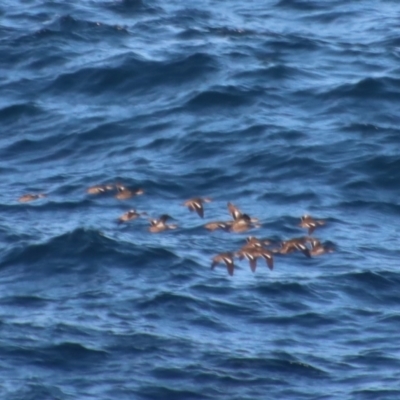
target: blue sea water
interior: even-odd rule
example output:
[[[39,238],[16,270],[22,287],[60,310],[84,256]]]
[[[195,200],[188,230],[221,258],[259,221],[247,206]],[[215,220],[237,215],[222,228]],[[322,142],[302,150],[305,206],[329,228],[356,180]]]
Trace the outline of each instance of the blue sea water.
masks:
[[[273,399],[320,400],[336,399],[373,400],[400,399],[400,188],[400,35],[400,2],[372,0],[359,2],[298,0],[163,2],[159,0],[7,1],[0,2],[0,340],[0,398],[8,400],[130,399],[235,400]],[[305,212],[327,221],[313,235],[335,247],[336,252],[309,259],[300,253],[275,257],[275,270],[269,271],[261,260],[254,275],[245,261],[237,261],[234,276],[230,277],[222,264],[211,271],[211,258],[220,252],[237,250],[249,234],[279,241],[306,234],[297,224]],[[204,230],[204,222],[228,219],[227,201],[261,220],[261,227],[242,234]],[[154,217],[168,212],[179,228],[157,234],[148,233],[148,221],[142,217],[128,224],[116,224],[116,218],[133,207]],[[88,196],[88,186],[116,182],[145,190],[145,195],[122,201],[110,196]],[[192,196],[210,196],[214,202],[205,205],[204,221],[181,205]],[[49,196],[30,203],[17,202],[22,194],[43,192]]]

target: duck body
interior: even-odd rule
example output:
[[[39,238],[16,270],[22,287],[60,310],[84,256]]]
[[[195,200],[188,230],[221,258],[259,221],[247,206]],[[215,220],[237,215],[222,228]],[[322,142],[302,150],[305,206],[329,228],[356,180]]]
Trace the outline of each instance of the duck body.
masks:
[[[281,248],[275,251],[281,254],[287,254],[291,253],[295,251],[301,251],[305,256],[309,258],[311,257],[309,248],[305,245],[309,240],[309,238],[305,237],[300,237],[302,238],[297,238],[291,239],[287,241],[282,242],[281,247]]]
[[[231,225],[232,225],[232,221],[212,221],[214,222],[210,222],[204,225],[205,228],[211,231],[218,230],[216,229],[221,229],[227,231],[229,230]]]
[[[316,239],[312,239],[311,244],[311,248],[310,252],[311,256],[317,256],[328,253],[332,253],[334,251],[333,248],[326,246],[323,245],[320,241]]]
[[[233,221],[230,226],[229,231],[239,233],[245,232],[250,229],[256,227],[261,227],[258,223],[258,219],[250,217],[249,215],[242,212],[234,205],[228,201],[227,205],[228,209],[233,218]]]
[[[246,237],[247,245],[255,247],[262,247],[265,245],[270,245],[271,243],[271,241],[266,239],[259,239],[253,236]]]
[[[308,234],[311,235],[318,226],[322,226],[325,225],[325,221],[321,220],[316,220],[312,217],[311,216],[306,214],[307,215],[305,215],[301,217],[301,221],[299,225],[300,227],[308,229]]]
[[[162,214],[159,219],[151,219],[150,222],[149,232],[156,233],[161,232],[166,230],[175,229],[177,228],[177,225],[173,224],[166,224],[166,221],[172,217],[166,214]]]
[[[204,218],[204,209],[203,205],[204,203],[208,203],[212,201],[210,198],[203,198],[197,197],[199,198],[193,198],[186,201],[182,204],[185,206],[192,212],[196,212],[201,218]]]
[[[26,194],[22,196],[17,200],[20,202],[30,202],[36,200],[40,198],[42,198],[46,197],[46,194],[40,193],[42,194]]]
[[[252,218],[246,214],[242,214],[242,216],[233,221],[233,222],[230,227],[230,231],[232,232],[241,233],[245,232],[253,228],[257,228],[261,226],[261,225],[257,223],[258,219]]]
[[[114,197],[120,200],[124,200],[135,196],[141,195],[144,193],[143,189],[139,189],[133,190],[129,189],[125,186],[121,185],[117,185],[116,188],[117,189],[117,193]]]
[[[242,233],[247,231],[253,227],[253,225],[250,221],[250,219],[247,219],[242,217],[242,218],[236,220],[230,225],[229,229],[231,232]]]
[[[137,218],[142,215],[147,215],[147,213],[139,213],[134,209],[132,209],[122,215],[118,218],[118,223],[129,222],[127,221],[133,220]]]
[[[237,207],[230,202],[227,203],[228,210],[232,216],[232,217],[235,221],[244,220],[253,223],[257,223],[260,221],[256,218],[253,218],[249,216],[250,215],[244,213]]]
[[[264,258],[269,269],[272,270],[274,265],[273,256],[272,252],[266,249],[261,248],[257,247],[250,247],[246,245],[236,253],[240,260],[244,258],[249,260],[250,267],[253,273],[256,271],[257,262],[257,258]]]
[[[103,194],[109,191],[111,191],[115,189],[116,188],[112,185],[95,185],[97,186],[90,187],[87,189],[87,193],[90,194],[94,194],[98,195],[99,194]]]

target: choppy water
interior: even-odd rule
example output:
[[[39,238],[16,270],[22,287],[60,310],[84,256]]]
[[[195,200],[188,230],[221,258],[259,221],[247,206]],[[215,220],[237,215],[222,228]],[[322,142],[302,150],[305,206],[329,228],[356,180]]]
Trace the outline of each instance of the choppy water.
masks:
[[[265,1],[187,2],[173,1],[3,1],[0,5],[0,213],[0,399],[230,399],[400,399],[400,278],[399,265],[400,168],[399,135],[400,95],[400,4],[393,1]],[[276,258],[272,273],[261,263],[253,275],[246,262],[238,262],[234,277],[229,277],[223,265],[211,272],[209,259],[219,252],[238,249],[247,235],[205,231],[202,220],[180,204],[194,195],[210,196],[215,200],[206,206],[205,221],[228,218],[226,203],[231,201],[263,223],[250,234],[281,240],[305,234],[297,225],[301,215],[308,213],[327,220],[327,225],[314,235],[335,245],[337,252],[309,260],[300,253]],[[153,216],[171,213],[180,229],[153,235],[148,232],[145,218],[120,226],[114,221],[132,206]],[[88,196],[84,190],[92,184],[118,182],[145,189],[145,195],[121,202],[111,197]],[[18,203],[20,194],[46,192],[49,197],[30,203]]]

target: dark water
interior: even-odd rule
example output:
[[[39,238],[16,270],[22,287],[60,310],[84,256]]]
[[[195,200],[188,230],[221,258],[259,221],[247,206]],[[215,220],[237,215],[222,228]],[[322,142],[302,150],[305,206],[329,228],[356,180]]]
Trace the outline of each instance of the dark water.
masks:
[[[59,399],[251,399],[400,399],[400,274],[399,269],[400,175],[399,126],[400,104],[400,3],[393,1],[209,1],[186,2],[138,1],[2,1],[0,5],[0,209],[0,399],[14,400]],[[204,221],[227,219],[227,200],[260,219],[263,226],[250,234],[281,240],[305,234],[297,225],[304,212],[326,219],[327,225],[314,235],[335,246],[336,252],[309,260],[300,253],[276,258],[272,273],[261,263],[253,275],[246,262],[239,262],[232,278],[223,266],[210,271],[210,258],[220,252],[238,249],[247,235],[205,231]],[[154,235],[148,232],[145,218],[117,226],[116,217],[133,207],[152,215],[171,214],[180,229]],[[115,182],[145,189],[145,195],[124,201],[87,195],[85,189],[93,184]],[[194,195],[211,196],[203,221],[180,204]],[[46,192],[49,197],[30,203],[18,203],[20,194]]]

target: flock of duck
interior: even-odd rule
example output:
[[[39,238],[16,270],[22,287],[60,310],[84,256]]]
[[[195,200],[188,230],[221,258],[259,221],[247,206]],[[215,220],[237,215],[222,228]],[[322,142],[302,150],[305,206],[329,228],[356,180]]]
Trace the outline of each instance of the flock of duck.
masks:
[[[245,258],[249,261],[251,271],[256,272],[257,258],[263,258],[271,271],[274,266],[274,254],[287,254],[299,251],[309,258],[331,252],[333,248],[323,244],[317,239],[310,236],[316,228],[325,225],[325,220],[317,220],[309,215],[303,215],[300,221],[299,226],[308,230],[308,235],[280,242],[279,247],[269,247],[274,245],[270,240],[257,238],[253,236],[248,237],[245,244],[238,250],[234,252],[230,251],[221,253],[212,258],[211,268],[213,269],[220,263],[225,263],[229,275],[233,276],[235,267],[234,260],[237,256],[241,261]],[[227,206],[232,219],[227,221],[212,221],[203,226],[211,231],[220,229],[229,232],[243,233],[253,228],[261,227],[259,220],[244,213],[229,201]],[[145,193],[142,189],[131,189],[121,184],[94,185],[86,190],[89,195],[100,195],[113,194],[118,200],[124,200]],[[167,223],[172,217],[164,213],[157,219],[149,218],[149,231],[155,233],[178,228],[176,224]],[[182,205],[188,207],[189,211],[198,213],[199,217],[204,218],[204,204],[213,201],[209,198],[196,197],[185,201]],[[132,208],[117,219],[117,223],[125,223],[141,216],[147,216],[146,212],[138,212]],[[42,194],[25,194],[18,199],[19,202],[30,202],[47,196]]]

